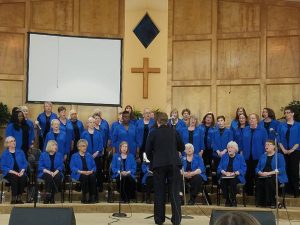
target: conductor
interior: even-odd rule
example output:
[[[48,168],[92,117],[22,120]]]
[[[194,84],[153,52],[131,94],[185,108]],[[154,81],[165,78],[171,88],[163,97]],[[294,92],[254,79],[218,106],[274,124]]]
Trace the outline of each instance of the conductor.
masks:
[[[182,164],[179,155],[184,149],[184,145],[179,135],[175,129],[173,129],[167,125],[168,117],[166,113],[161,112],[157,114],[156,122],[158,128],[150,133],[147,139],[145,152],[152,165],[153,170],[154,192],[154,219],[156,224],[163,224],[165,220],[166,184],[166,180],[168,185],[172,211],[172,216],[171,220],[174,225],[179,225],[181,221],[181,207],[179,194],[180,188],[180,169]]]

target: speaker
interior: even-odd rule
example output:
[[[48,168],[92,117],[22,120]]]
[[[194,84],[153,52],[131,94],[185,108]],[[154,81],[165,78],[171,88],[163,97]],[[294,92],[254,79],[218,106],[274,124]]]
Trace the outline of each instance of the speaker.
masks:
[[[14,207],[11,212],[10,218],[9,221],[9,225],[21,225],[19,224],[26,225],[76,225],[76,222],[73,209],[71,208],[32,208]]]
[[[256,211],[238,210],[212,210],[211,216],[210,219],[210,225],[214,225],[214,224],[218,218],[222,215],[226,213],[233,212],[241,212],[249,214],[256,218],[261,225],[276,225],[275,221],[275,217],[272,211]]]

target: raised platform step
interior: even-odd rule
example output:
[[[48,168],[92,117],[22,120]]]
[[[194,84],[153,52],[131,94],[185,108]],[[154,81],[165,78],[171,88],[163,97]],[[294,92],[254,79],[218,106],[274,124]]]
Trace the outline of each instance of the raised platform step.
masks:
[[[87,204],[83,205],[83,204],[75,202],[76,203],[67,203],[61,204],[59,203],[52,205],[37,204],[37,207],[56,207],[73,208],[75,213],[112,213],[118,211],[118,203],[109,203]],[[205,216],[210,217],[212,209],[227,210],[236,210],[245,211],[243,210],[252,211],[272,211],[275,215],[276,210],[267,209],[252,207],[244,207],[239,205],[239,207],[235,208],[212,206],[195,205],[193,206],[182,206],[182,213],[183,215],[187,214],[192,215]],[[123,211],[130,215],[132,213],[146,213],[153,214],[153,205],[149,204],[134,203],[132,204],[126,204],[122,205],[122,211]],[[279,209],[279,218],[285,220],[289,219],[292,220],[300,220],[300,207],[289,207],[286,209]],[[16,205],[4,204],[0,204],[0,214],[9,214],[14,206],[19,207],[33,207],[33,204]],[[167,214],[171,214],[171,208],[169,204],[166,206]]]

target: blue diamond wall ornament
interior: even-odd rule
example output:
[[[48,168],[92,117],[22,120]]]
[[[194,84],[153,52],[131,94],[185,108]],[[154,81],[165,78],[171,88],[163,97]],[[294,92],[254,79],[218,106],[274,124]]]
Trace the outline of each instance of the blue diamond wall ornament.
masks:
[[[148,14],[147,12],[145,15],[137,25],[134,29],[133,31],[139,40],[143,45],[146,49],[149,46],[158,34],[160,32],[159,30],[152,20]]]

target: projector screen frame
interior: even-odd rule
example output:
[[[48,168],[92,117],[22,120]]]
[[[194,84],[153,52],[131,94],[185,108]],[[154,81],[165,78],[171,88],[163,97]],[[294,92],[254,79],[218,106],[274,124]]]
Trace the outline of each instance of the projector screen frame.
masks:
[[[51,101],[54,104],[78,105],[95,106],[119,107],[123,106],[122,105],[122,90],[123,70],[123,38],[111,37],[98,37],[92,36],[94,37],[88,36],[79,36],[75,35],[57,34],[46,33],[36,32],[27,32],[27,60],[26,70],[27,68],[26,75],[26,102],[24,103],[37,104],[42,104],[45,102],[43,101],[29,101],[28,98],[29,75],[29,68],[30,48],[30,35],[33,34],[49,36],[68,37],[80,38],[95,39],[101,39],[116,40],[120,40],[120,82],[119,104],[111,104],[95,103],[91,103],[71,102]]]

